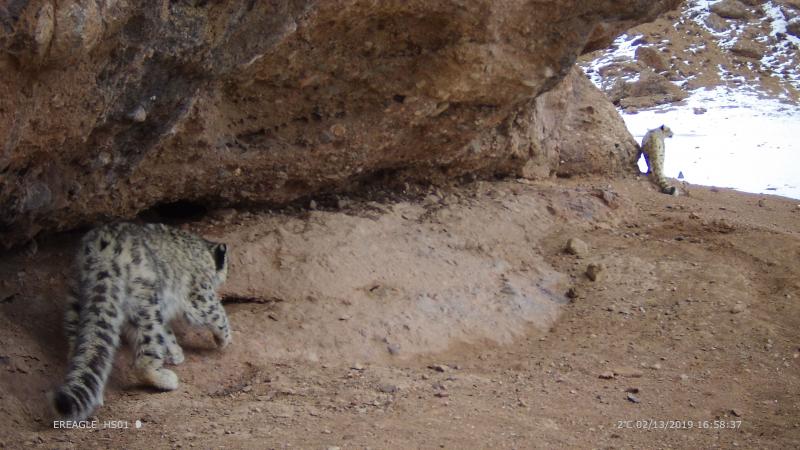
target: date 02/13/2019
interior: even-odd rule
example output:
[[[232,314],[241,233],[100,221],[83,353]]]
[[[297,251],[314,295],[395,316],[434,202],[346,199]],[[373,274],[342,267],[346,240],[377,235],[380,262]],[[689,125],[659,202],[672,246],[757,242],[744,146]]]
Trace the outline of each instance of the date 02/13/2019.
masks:
[[[709,429],[737,429],[741,428],[742,420],[666,420],[644,419],[638,420],[617,420],[616,429],[668,430]]]

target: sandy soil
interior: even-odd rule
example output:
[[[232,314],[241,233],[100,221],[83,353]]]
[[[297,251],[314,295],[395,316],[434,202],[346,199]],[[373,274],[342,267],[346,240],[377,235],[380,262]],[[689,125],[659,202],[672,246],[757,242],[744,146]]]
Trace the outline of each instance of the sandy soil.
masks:
[[[60,322],[65,276],[78,233],[60,235],[2,258],[0,273],[0,448],[101,448],[110,446],[132,448],[468,448],[796,448],[800,446],[800,265],[800,206],[788,199],[689,186],[684,197],[659,195],[644,179],[619,181],[561,180],[557,183],[486,182],[395,197],[320,199],[313,210],[274,212],[217,211],[189,228],[232,243],[232,272],[225,293],[235,341],[227,351],[217,352],[209,336],[188,329],[178,334],[188,357],[176,370],[183,383],[176,392],[160,393],[138,387],[128,372],[130,354],[120,353],[94,430],[54,430],[45,405],[45,395],[63,376],[65,351]],[[589,245],[581,258],[563,251],[566,241],[575,236]],[[639,421],[670,421],[684,429],[642,429]],[[596,282],[584,275],[588,264],[604,265]],[[127,421],[128,429],[104,428],[108,420]]]

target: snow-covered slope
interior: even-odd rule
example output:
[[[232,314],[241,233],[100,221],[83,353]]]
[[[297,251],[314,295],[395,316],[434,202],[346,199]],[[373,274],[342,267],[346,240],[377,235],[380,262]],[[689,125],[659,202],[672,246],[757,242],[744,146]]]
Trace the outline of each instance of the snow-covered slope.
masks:
[[[617,39],[611,49],[591,55],[582,62],[582,66],[594,83],[616,101],[633,90],[621,88],[644,82],[640,75],[654,66],[651,59],[662,59],[666,67],[657,76],[682,88],[689,95],[685,101],[655,105],[665,99],[655,94],[649,107],[646,96],[633,102],[622,100],[624,118],[632,134],[640,139],[648,129],[667,124],[674,130],[675,137],[667,143],[666,175],[697,184],[731,187],[749,192],[776,194],[800,199],[800,105],[798,93],[800,89],[800,38],[787,34],[787,23],[793,16],[800,16],[800,11],[778,0],[747,8],[748,16],[740,19],[724,19],[710,10],[719,0],[689,0],[681,13],[635,29]],[[641,46],[657,50],[648,60],[636,53]]]
[[[800,106],[790,106],[772,99],[764,99],[752,94],[722,87],[709,90],[699,89],[680,105],[656,108],[622,116],[631,132],[639,141],[648,129],[668,123],[675,135],[667,144],[666,173],[669,177],[682,179],[690,183],[734,188],[748,192],[775,194],[800,199],[800,149],[798,141],[800,134]],[[644,162],[640,160],[640,169],[645,170]],[[703,114],[695,114],[704,110]]]

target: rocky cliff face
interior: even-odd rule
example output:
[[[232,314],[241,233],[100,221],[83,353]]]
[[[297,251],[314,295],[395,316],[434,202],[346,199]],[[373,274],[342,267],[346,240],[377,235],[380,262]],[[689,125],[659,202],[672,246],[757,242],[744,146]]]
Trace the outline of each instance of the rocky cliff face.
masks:
[[[111,218],[130,217],[156,204],[185,199],[215,205],[243,203],[282,203],[318,192],[346,188],[354,182],[378,175],[425,180],[454,177],[469,173],[539,177],[557,173],[612,173],[633,165],[635,146],[615,112],[579,71],[571,71],[578,54],[607,45],[619,32],[680,4],[679,0],[590,1],[586,0],[430,0],[408,1],[328,0],[219,1],[189,0],[149,2],[131,0],[10,0],[0,6],[0,238],[6,245],[24,240],[44,229],[58,229]]]

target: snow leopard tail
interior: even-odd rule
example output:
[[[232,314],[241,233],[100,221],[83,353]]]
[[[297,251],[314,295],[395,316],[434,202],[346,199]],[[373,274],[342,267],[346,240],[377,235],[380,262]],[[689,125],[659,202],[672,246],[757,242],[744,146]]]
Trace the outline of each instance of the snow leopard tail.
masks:
[[[677,188],[669,183],[667,179],[663,174],[658,174],[652,171],[653,180],[660,189],[662,193],[670,195],[678,195]]]
[[[121,307],[120,290],[114,280],[118,278],[119,267],[98,267],[96,255],[106,249],[101,247],[106,241],[101,238],[93,242],[89,239],[84,239],[85,258],[79,258],[94,279],[85,278],[81,280],[82,290],[72,289],[69,297],[66,318],[66,328],[69,344],[69,360],[66,378],[63,384],[49,395],[53,411],[62,420],[81,421],[91,415],[96,407],[103,404],[103,391],[112,367],[115,354],[120,344],[120,333],[125,318]]]

